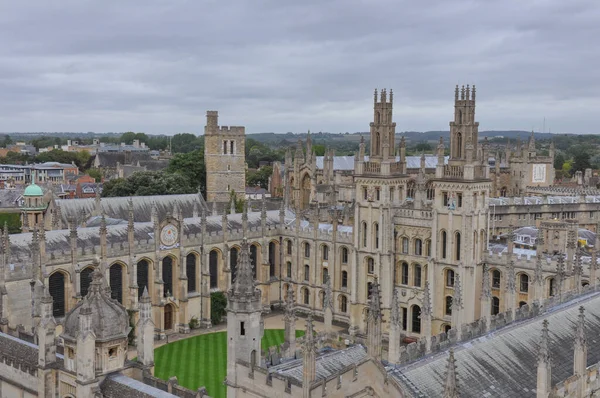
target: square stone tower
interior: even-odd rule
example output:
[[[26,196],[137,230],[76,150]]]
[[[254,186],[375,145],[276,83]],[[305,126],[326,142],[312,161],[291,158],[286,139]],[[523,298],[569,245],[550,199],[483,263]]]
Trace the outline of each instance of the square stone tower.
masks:
[[[238,198],[244,198],[245,194],[245,126],[218,126],[218,111],[207,111],[207,123],[205,127],[205,152],[206,174],[207,201],[226,202],[230,201],[230,194],[233,190]]]

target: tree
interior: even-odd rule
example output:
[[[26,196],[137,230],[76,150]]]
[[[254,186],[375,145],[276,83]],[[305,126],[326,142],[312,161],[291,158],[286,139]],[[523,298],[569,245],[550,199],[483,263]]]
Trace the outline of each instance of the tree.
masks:
[[[5,148],[12,144],[13,142],[12,138],[8,135],[5,135],[3,141],[2,146]]]
[[[223,292],[212,292],[211,295],[211,321],[213,325],[221,323],[223,316],[225,316],[227,312],[226,308],[227,306],[227,299]]]
[[[590,158],[590,154],[586,151],[581,151],[577,153],[576,153],[573,158],[573,162],[571,171],[573,172],[580,171],[584,172],[586,168],[591,168]]]
[[[559,154],[556,154],[554,159],[554,163],[553,165],[555,170],[563,169],[562,168],[562,166],[565,161],[565,158],[563,154],[561,153],[557,153]]]
[[[206,192],[206,171],[204,159],[204,152],[202,148],[194,151],[175,155],[170,161],[166,172],[171,173],[177,173],[185,176],[189,180],[192,187],[195,187],[201,191],[204,196]]]
[[[64,151],[60,149],[54,149],[54,150],[42,153],[36,156],[35,161],[43,163],[44,162],[56,162],[68,164],[69,163],[75,163],[80,170],[84,170],[90,159],[90,155],[87,151],[77,152],[70,152]]]
[[[133,174],[125,179],[116,179],[106,182],[103,186],[102,197],[139,196],[162,195],[181,194],[194,193],[196,190],[185,175],[177,173],[167,173],[160,171],[141,171]]]
[[[230,205],[232,201],[233,201],[236,213],[240,213],[243,212],[244,204],[246,199],[238,198],[234,190],[233,189],[230,193],[230,197],[229,201]],[[229,206],[226,210],[229,214],[230,208],[230,207]]]
[[[272,173],[272,166],[264,166],[259,169],[255,171],[247,171],[246,181],[247,185],[252,187],[259,186],[263,188],[268,189],[269,178],[271,177]]]
[[[325,145],[321,144],[314,144],[312,147],[314,152],[316,156],[324,156],[326,148]]]
[[[204,137],[199,137],[193,134],[187,133],[183,133],[174,135],[171,139],[171,153],[186,153],[201,149],[203,148],[204,144]]]
[[[102,171],[98,169],[90,169],[86,172],[91,178],[92,176],[95,180],[95,182],[101,182],[102,180],[103,174],[102,176]]]
[[[422,142],[415,145],[414,151],[418,153],[423,153],[432,151],[432,145],[426,142]]]

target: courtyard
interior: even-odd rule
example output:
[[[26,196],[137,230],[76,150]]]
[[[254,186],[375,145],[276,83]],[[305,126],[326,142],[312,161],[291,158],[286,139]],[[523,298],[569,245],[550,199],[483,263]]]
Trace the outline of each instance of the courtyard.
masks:
[[[227,362],[227,337],[225,329],[226,324],[221,324],[210,330],[198,330],[196,335],[191,336],[178,334],[169,337],[169,342],[163,341],[158,342],[155,351],[155,376],[167,381],[171,377],[176,376],[180,385],[195,390],[199,387],[205,386],[209,395],[214,398],[226,397],[226,389],[223,383],[226,376]],[[269,347],[282,344],[284,340],[284,324],[282,315],[273,315],[264,318],[265,329],[261,349],[265,350]],[[296,337],[304,336],[305,319],[299,318],[296,323]],[[315,322],[315,331],[322,331],[324,326],[321,322]]]

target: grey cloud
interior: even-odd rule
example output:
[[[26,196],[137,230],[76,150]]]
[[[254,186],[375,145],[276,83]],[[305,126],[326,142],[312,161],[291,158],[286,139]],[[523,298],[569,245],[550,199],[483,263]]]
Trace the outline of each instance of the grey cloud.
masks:
[[[482,129],[539,129],[544,115],[554,132],[598,132],[595,115],[599,102],[600,6],[596,0],[526,2],[520,1],[431,0],[420,2],[391,0],[265,1],[98,1],[65,0],[60,2],[32,1],[3,3],[0,16],[0,131],[91,131],[201,132],[206,109],[219,109],[223,124],[246,124],[248,132],[275,131],[367,131],[375,86],[395,89],[395,117],[399,131],[445,129],[452,114],[454,84],[478,84],[478,118]]]

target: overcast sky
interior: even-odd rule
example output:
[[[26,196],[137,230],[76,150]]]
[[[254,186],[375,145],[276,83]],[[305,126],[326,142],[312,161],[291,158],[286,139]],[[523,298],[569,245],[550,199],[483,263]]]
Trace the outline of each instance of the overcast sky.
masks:
[[[481,130],[520,129],[539,131],[546,116],[546,129],[555,132],[600,133],[600,0],[425,0],[421,1],[379,0],[228,0],[202,1],[154,0],[18,0],[0,2],[0,131],[143,131],[149,133],[203,132],[206,110],[219,110],[221,125],[246,125],[247,132],[366,131],[372,118],[373,88],[394,88],[394,116],[398,131],[446,130],[453,113],[454,85],[468,83],[477,85],[477,117]]]

